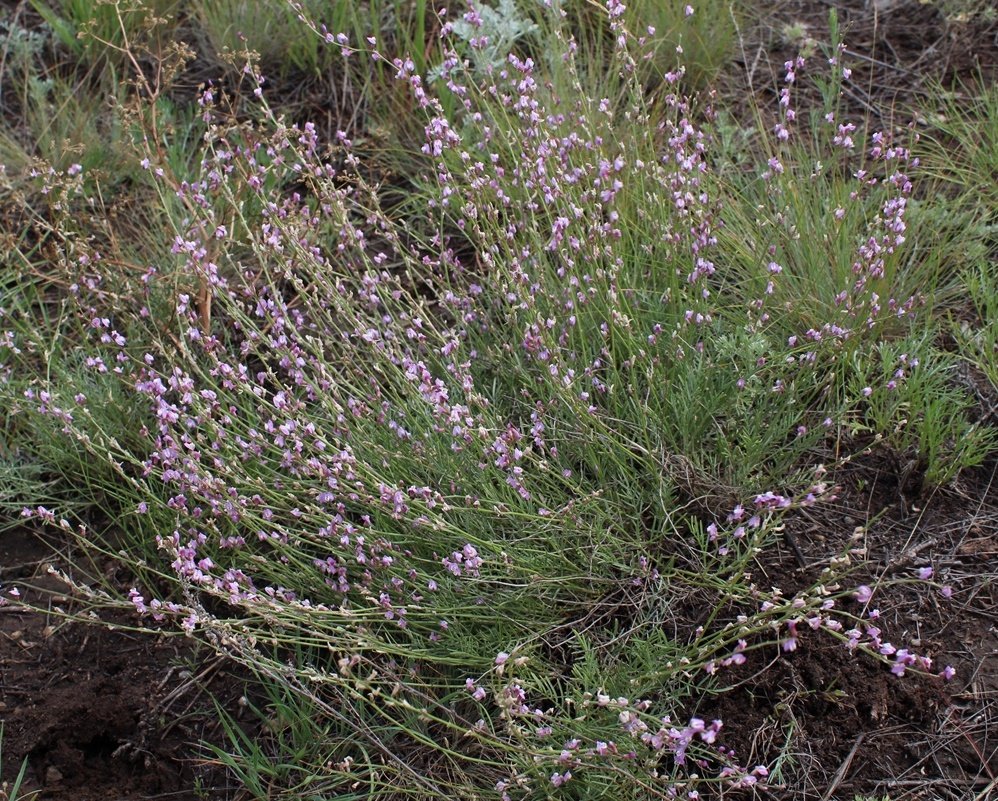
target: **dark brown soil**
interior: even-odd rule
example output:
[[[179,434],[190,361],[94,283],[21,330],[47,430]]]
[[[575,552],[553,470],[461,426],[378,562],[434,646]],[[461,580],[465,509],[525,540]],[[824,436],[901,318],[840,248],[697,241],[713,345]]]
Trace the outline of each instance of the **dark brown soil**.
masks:
[[[740,72],[728,72],[732,89],[758,101],[782,85],[784,62],[794,58],[809,39],[824,43],[829,41],[829,13],[836,10],[840,35],[847,49],[842,62],[853,70],[850,80],[842,87],[852,121],[870,117],[872,127],[887,130],[910,121],[910,110],[926,102],[931,85],[940,84],[949,88],[977,83],[992,85],[998,70],[998,15],[978,14],[966,20],[943,15],[939,3],[916,0],[765,0],[757,23],[744,30],[739,46]],[[817,66],[820,55],[810,59]],[[807,91],[802,83],[796,90]]]
[[[0,548],[4,586],[31,585],[39,590],[27,590],[22,599],[37,605],[41,600],[52,613],[33,612],[11,599],[0,611],[0,718],[3,722],[1,780],[12,784],[25,760],[27,765],[21,791],[40,791],[39,798],[79,801],[129,801],[152,798],[186,799],[227,797],[226,776],[197,757],[197,742],[219,738],[212,705],[202,692],[206,686],[225,697],[240,686],[230,677],[220,685],[220,661],[199,659],[187,639],[67,620],[62,613],[81,613],[80,603],[65,596],[66,586],[47,570],[50,563],[60,566],[52,545],[25,528],[4,533]],[[104,621],[134,627],[134,616],[101,614]]]
[[[866,551],[868,563],[850,578],[856,585],[886,578],[914,578],[917,566],[932,565],[936,583],[954,587],[950,600],[920,582],[888,585],[878,590],[871,605],[884,611],[878,622],[886,640],[934,658],[937,669],[950,664],[958,673],[949,683],[935,677],[897,677],[869,656],[852,654],[826,634],[807,633],[794,653],[773,652],[764,672],[760,661],[725,679],[737,687],[721,697],[710,713],[726,721],[726,734],[744,762],[784,765],[761,797],[787,799],[852,799],[856,795],[893,799],[998,799],[998,736],[993,705],[998,689],[998,589],[994,584],[998,537],[998,494],[994,466],[961,476],[953,486],[919,495],[902,492],[889,455],[877,453],[839,473],[843,496],[833,505],[813,509],[790,524],[783,555],[764,566],[772,582],[789,594],[811,583],[830,559],[852,548]],[[853,540],[857,526],[865,532]]]

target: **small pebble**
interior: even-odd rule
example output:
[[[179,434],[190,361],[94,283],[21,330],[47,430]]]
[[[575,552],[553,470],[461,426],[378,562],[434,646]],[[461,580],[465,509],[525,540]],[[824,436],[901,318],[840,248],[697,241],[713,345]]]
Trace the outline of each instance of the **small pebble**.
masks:
[[[51,785],[56,784],[62,781],[64,775],[54,766],[49,766],[45,772],[45,785]]]

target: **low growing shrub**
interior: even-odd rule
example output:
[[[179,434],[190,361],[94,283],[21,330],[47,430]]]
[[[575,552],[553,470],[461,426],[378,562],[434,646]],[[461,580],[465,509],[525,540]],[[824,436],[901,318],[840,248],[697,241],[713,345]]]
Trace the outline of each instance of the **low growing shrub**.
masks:
[[[616,46],[604,98],[586,94],[576,77],[577,47],[554,8],[546,64],[513,54],[477,73],[448,45],[437,75],[450,94],[452,114],[442,107],[408,58],[380,54],[376,42],[328,35],[345,57],[376,59],[396,72],[426,118],[419,211],[406,219],[383,209],[378,187],[342,132],[328,148],[319,141],[315,126],[290,124],[268,106],[266,85],[250,65],[259,106],[252,123],[229,114],[216,91],[200,97],[204,131],[199,174],[182,181],[165,164],[153,138],[139,164],[178,208],[172,252],[148,265],[124,302],[97,249],[73,231],[73,209],[86,200],[79,169],[35,172],[52,197],[67,348],[45,349],[31,299],[16,286],[5,290],[3,401],[99,463],[106,500],[95,499],[162,555],[149,555],[128,601],[139,613],[175,623],[254,670],[282,716],[267,750],[229,725],[237,754],[223,759],[258,796],[698,797],[767,778],[767,766],[745,764],[725,746],[721,720],[702,720],[703,700],[723,690],[726,669],[754,658],[756,651],[793,651],[811,629],[905,671],[933,671],[931,659],[888,644],[863,610],[873,590],[849,588],[849,557],[835,561],[810,588],[793,594],[762,584],[757,561],[793,510],[822,501],[833,493],[816,453],[851,423],[900,446],[920,448],[928,469],[952,472],[976,458],[951,390],[929,372],[918,393],[903,394],[911,371],[930,369],[914,335],[925,311],[914,294],[896,294],[893,269],[904,250],[907,151],[875,135],[870,170],[855,179],[858,188],[877,175],[879,215],[855,244],[855,262],[829,276],[822,268],[820,304],[804,320],[786,305],[811,277],[805,262],[784,257],[793,235],[777,235],[775,250],[747,224],[735,258],[726,246],[744,223],[724,209],[725,186],[712,168],[713,110],[676,93],[647,102],[622,4],[605,4]],[[957,444],[912,445],[896,415],[920,407],[927,426],[931,402]],[[809,189],[781,177],[802,168],[791,151],[774,156],[760,182],[764,195]],[[108,383],[141,408],[127,432],[107,428]],[[80,533],[45,506],[25,512],[101,546],[99,531]],[[789,138],[792,109],[788,90],[776,147]],[[786,231],[786,216],[756,205],[770,229]],[[487,48],[460,26],[453,46]],[[459,21],[473,30],[482,20],[473,8]],[[877,213],[858,201],[850,215]]]

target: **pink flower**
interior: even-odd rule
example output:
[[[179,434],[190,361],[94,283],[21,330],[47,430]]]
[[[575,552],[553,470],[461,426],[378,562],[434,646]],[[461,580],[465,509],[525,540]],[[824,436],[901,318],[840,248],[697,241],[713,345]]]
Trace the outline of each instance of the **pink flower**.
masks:
[[[565,771],[564,775],[556,772],[551,777],[551,782],[554,787],[560,787],[571,779],[571,771]]]
[[[872,597],[873,591],[868,585],[860,585],[855,592],[855,597],[858,602],[864,604],[869,602]]]

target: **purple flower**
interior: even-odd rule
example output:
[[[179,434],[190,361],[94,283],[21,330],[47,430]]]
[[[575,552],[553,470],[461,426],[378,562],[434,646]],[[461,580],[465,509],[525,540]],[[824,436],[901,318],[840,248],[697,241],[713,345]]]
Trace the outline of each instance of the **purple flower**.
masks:
[[[872,597],[873,591],[868,585],[860,585],[857,589],[854,596],[857,601],[864,604],[869,602]]]
[[[551,782],[554,787],[560,787],[568,781],[570,780],[572,775],[570,770],[566,770],[564,774],[556,773],[552,774],[551,778]]]
[[[148,610],[144,598],[134,586],[129,592],[129,599],[136,609],[138,613],[143,614]]]

